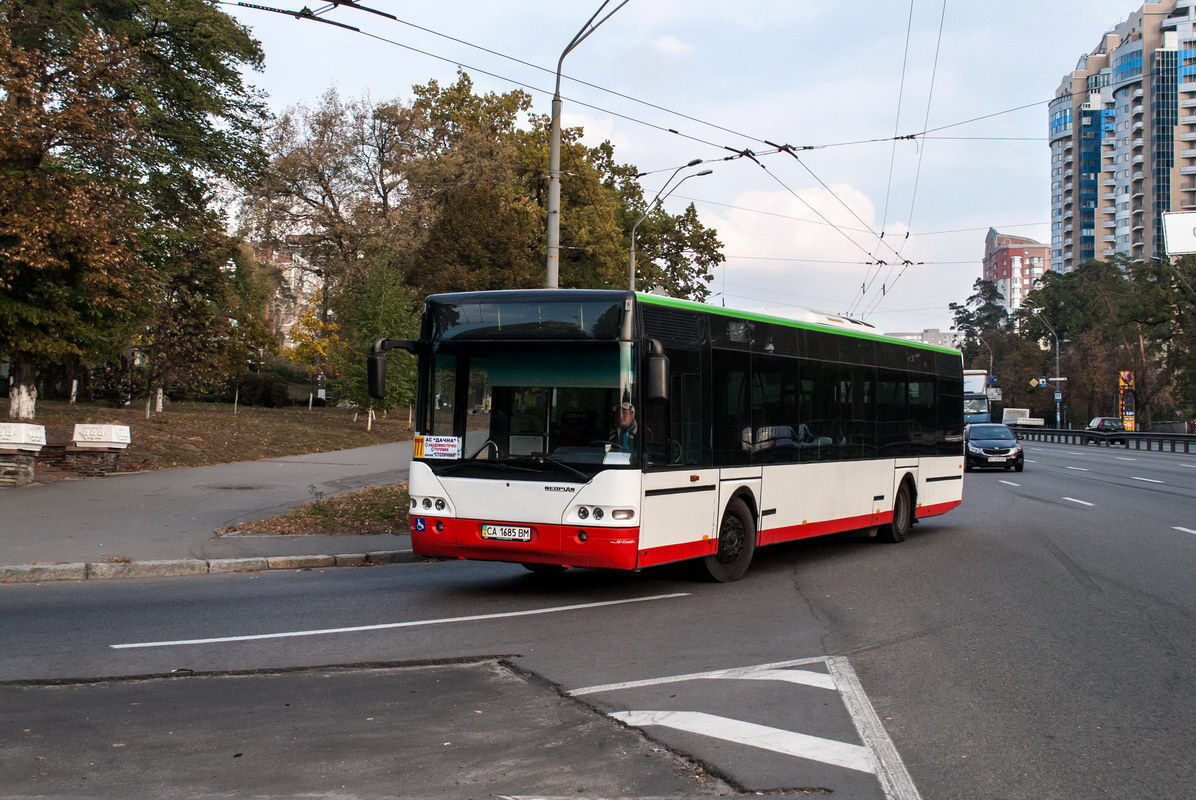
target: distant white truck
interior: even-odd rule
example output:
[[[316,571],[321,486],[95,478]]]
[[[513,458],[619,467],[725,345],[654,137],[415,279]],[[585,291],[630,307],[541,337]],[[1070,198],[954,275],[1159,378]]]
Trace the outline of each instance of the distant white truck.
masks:
[[[1029,416],[1029,409],[1009,408],[1003,409],[1002,423],[1008,425],[1033,426],[1044,427],[1044,420],[1041,418],[1034,418]]]

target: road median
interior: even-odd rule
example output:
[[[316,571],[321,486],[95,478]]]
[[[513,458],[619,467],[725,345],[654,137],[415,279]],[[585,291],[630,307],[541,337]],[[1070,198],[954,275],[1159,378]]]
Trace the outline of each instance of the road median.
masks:
[[[40,564],[0,565],[0,583],[36,583],[52,581],[160,577],[321,568],[361,566],[418,562],[426,559],[409,550],[380,550],[360,553],[294,555],[239,558],[195,558],[156,560],[126,560]]]

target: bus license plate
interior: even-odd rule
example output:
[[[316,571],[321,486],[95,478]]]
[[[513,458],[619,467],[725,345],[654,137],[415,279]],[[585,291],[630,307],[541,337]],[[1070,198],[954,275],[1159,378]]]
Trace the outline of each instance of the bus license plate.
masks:
[[[482,539],[529,542],[533,536],[531,527],[488,524],[482,524],[481,529],[481,535]]]

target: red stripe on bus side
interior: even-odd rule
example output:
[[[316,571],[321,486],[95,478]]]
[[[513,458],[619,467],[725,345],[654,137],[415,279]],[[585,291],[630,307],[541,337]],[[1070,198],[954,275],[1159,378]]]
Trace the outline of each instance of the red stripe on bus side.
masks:
[[[916,511],[917,518],[922,518],[944,514],[962,504],[962,500],[957,500],[943,503],[921,506]]]
[[[717,539],[705,539],[694,542],[688,542],[663,546],[639,551],[638,567],[640,568],[701,557],[710,555],[717,551]]]
[[[822,521],[817,521],[765,530],[760,534],[760,544],[764,545],[807,538],[865,528],[890,522],[892,517],[892,511]]]

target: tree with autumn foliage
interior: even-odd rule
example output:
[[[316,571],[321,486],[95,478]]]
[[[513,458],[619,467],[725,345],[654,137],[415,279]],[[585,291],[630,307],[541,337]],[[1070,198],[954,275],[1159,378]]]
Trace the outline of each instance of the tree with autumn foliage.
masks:
[[[322,279],[327,298],[319,320],[304,321],[302,352],[330,378],[339,398],[365,398],[364,365],[370,339],[413,330],[420,298],[436,292],[539,287],[544,282],[549,118],[531,114],[531,98],[526,92],[477,92],[467,74],[461,72],[451,85],[432,81],[413,88],[412,102],[346,100],[331,90],[313,107],[296,107],[280,117],[267,134],[270,162],[262,182],[247,198],[242,218],[246,237],[277,247],[289,242]],[[646,206],[634,166],[618,163],[611,143],[586,147],[579,127],[562,131],[561,286],[592,288],[625,288],[630,229]],[[692,206],[677,216],[656,208],[639,228],[641,288],[658,287],[677,297],[704,299],[711,268],[723,260],[717,234],[701,224]],[[404,370],[392,369],[397,399],[410,393]],[[374,306],[385,306],[385,313],[370,313]],[[326,348],[314,339],[329,336]]]
[[[208,243],[224,236],[222,220],[214,211],[217,186],[245,184],[262,163],[257,139],[264,112],[259,96],[243,82],[241,68],[259,66],[262,54],[248,32],[209,0],[110,0],[101,4],[84,0],[10,0],[0,7],[0,218],[0,341],[13,366],[9,416],[25,420],[35,414],[37,367],[70,359],[113,357],[141,335],[146,320],[171,308],[180,296],[170,285],[180,240],[199,231]]]

